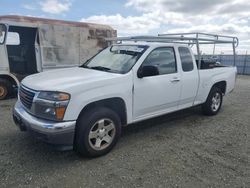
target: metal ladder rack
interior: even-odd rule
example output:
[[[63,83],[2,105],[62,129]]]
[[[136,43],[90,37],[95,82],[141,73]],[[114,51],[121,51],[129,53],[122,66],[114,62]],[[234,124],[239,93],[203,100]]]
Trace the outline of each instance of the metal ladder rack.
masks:
[[[234,67],[236,63],[236,50],[235,50],[238,46],[239,45],[239,41],[237,37],[228,36],[204,33],[175,33],[173,34],[160,34],[157,36],[137,36],[125,37],[109,38],[105,40],[112,41],[116,41],[122,43],[123,41],[144,42],[159,42],[170,43],[185,44],[191,46],[196,45],[198,58],[198,66],[200,69],[201,62],[200,45],[209,44],[214,44],[214,50],[216,44],[231,44],[233,49],[234,61]]]

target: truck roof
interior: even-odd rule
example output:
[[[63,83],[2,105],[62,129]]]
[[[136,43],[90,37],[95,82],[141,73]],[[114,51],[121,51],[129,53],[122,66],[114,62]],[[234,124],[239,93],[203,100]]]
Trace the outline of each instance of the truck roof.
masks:
[[[3,22],[3,21],[6,22],[26,23],[30,25],[31,24],[37,25],[38,24],[62,25],[74,27],[86,27],[90,28],[91,27],[103,29],[113,30],[113,28],[111,26],[102,24],[98,24],[83,22],[67,21],[54,19],[50,19],[35,17],[26,16],[12,15],[2,15],[4,16],[0,16],[0,21]]]

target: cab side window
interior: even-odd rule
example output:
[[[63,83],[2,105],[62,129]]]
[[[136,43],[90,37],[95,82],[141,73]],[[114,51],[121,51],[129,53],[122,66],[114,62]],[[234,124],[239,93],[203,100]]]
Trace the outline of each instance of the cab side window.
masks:
[[[185,72],[189,72],[193,70],[194,68],[193,63],[192,54],[191,54],[189,49],[185,47],[180,47],[178,48],[179,52],[182,66],[182,70]]]
[[[175,73],[177,72],[177,67],[176,63],[175,52],[173,48],[171,47],[161,47],[152,51],[145,60],[142,66],[154,66],[158,68],[159,74],[159,75]]]

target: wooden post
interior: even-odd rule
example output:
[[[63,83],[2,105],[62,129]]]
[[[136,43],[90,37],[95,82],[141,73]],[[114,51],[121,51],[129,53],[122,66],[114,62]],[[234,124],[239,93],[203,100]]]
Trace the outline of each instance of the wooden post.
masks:
[[[247,59],[247,53],[249,52],[246,51],[244,62],[243,73],[244,76],[245,74],[246,65]]]

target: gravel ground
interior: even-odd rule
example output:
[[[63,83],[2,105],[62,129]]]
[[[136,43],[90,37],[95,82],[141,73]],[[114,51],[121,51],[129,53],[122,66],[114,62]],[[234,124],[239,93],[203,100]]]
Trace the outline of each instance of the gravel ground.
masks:
[[[122,137],[116,147],[106,156],[93,159],[85,159],[78,156],[72,151],[62,152],[56,151],[44,144],[32,138],[27,134],[19,131],[12,121],[11,112],[16,99],[9,100],[0,102],[0,187],[122,187],[242,187],[250,187],[250,77],[239,76],[235,91],[224,99],[223,108],[217,116],[207,117],[202,115],[198,107],[146,121],[124,128]]]

